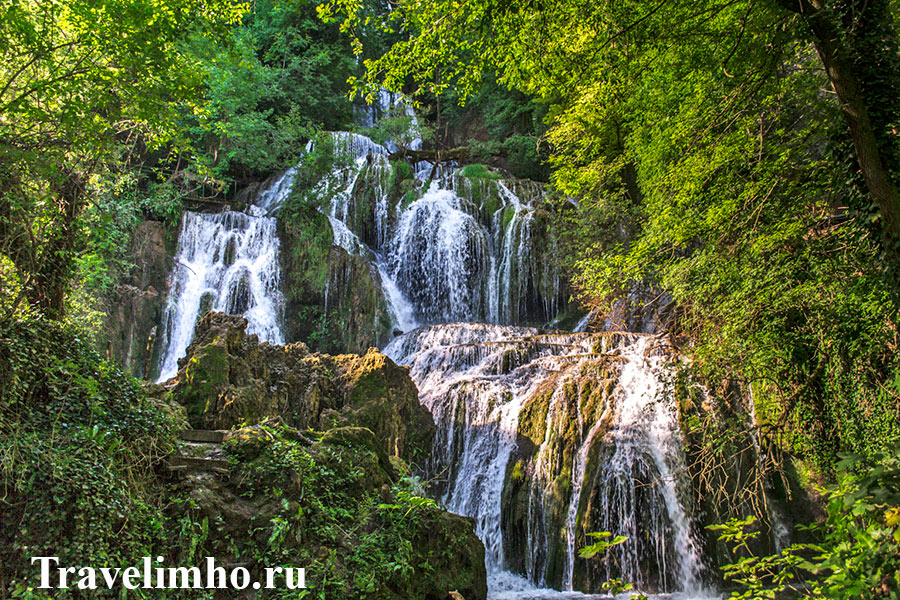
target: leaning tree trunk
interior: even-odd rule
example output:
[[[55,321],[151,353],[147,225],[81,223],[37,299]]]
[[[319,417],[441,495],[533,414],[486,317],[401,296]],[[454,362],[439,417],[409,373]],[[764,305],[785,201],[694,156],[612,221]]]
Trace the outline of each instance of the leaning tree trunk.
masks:
[[[842,11],[827,6],[824,0],[778,0],[782,6],[801,15],[811,32],[815,46],[838,99],[842,113],[850,131],[860,170],[867,191],[879,210],[887,252],[895,258],[900,250],[900,195],[895,177],[897,167],[895,153],[896,142],[890,120],[896,118],[893,109],[881,111],[875,109],[874,102],[895,102],[900,94],[900,75],[897,71],[896,36],[888,2],[884,0],[849,1]],[[872,88],[879,88],[879,98],[873,101]],[[873,51],[881,56],[872,56]]]

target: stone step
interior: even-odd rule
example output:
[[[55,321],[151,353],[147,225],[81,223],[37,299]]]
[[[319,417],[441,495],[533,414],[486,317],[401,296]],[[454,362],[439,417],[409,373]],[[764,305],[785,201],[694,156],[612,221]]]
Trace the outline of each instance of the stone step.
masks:
[[[226,471],[230,468],[230,464],[228,460],[189,457],[181,456],[173,456],[168,459],[168,469],[172,471],[190,469],[202,469]]]
[[[180,439],[184,441],[210,443],[222,443],[226,432],[213,430],[195,430],[184,430],[179,435]]]

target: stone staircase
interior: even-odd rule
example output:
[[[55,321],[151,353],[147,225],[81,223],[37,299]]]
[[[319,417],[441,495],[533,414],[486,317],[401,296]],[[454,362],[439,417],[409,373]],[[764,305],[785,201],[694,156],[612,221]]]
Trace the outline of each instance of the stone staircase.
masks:
[[[226,432],[211,430],[184,430],[179,435],[179,452],[168,459],[167,467],[169,471],[177,472],[208,471],[226,473],[230,470],[230,463],[224,456],[222,445]]]

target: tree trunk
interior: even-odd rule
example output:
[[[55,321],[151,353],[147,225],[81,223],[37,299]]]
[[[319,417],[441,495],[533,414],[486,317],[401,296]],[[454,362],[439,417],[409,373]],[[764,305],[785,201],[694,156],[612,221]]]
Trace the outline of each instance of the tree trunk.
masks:
[[[822,0],[778,0],[782,6],[801,15],[812,33],[814,44],[839,101],[841,110],[850,131],[859,166],[867,191],[879,209],[887,251],[894,256],[900,243],[900,193],[891,172],[890,154],[883,150],[891,145],[889,140],[879,139],[887,134],[888,123],[873,122],[870,107],[864,94],[864,86],[867,82],[860,79],[858,65],[853,64],[857,49],[847,46],[846,40],[858,39],[865,35],[866,31],[856,31],[843,37],[833,14]],[[863,6],[855,7],[857,11],[885,12],[884,0],[873,0]],[[859,56],[860,60],[875,62],[878,58],[871,56]],[[886,81],[891,73],[884,73],[879,79]],[[872,67],[892,70],[889,65],[885,67]],[[897,57],[887,57],[891,62]],[[857,15],[857,22],[862,20]]]
[[[459,147],[445,150],[416,150],[402,149],[389,155],[389,160],[396,160],[407,159],[415,162],[424,161],[439,162],[454,161],[463,161],[467,159],[468,155],[468,148],[464,147]]]
[[[29,303],[48,318],[61,319],[65,312],[65,298],[71,278],[74,261],[74,251],[77,228],[76,222],[82,210],[84,191],[82,177],[76,173],[67,173],[63,181],[57,190],[57,204],[59,209],[49,236],[40,251],[40,256],[32,273],[32,283],[26,292]]]

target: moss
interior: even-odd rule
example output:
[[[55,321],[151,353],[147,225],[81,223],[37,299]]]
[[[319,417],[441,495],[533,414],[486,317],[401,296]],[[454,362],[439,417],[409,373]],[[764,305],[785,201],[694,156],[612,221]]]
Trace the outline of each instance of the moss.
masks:
[[[514,465],[510,476],[512,480],[517,481],[521,481],[524,477],[524,464],[521,459],[516,461]]]
[[[209,401],[217,397],[221,390],[228,385],[228,352],[225,346],[224,339],[219,339],[211,343],[203,346],[195,353],[191,355],[184,368],[182,378],[184,386],[180,401],[187,411],[189,417],[197,417],[210,408]]]
[[[384,446],[370,429],[363,427],[341,427],[328,430],[322,438],[320,443],[335,446],[347,447],[369,452],[376,458],[379,467],[390,480],[396,479],[396,474]]]
[[[383,343],[390,338],[392,327],[386,301],[383,296],[377,271],[361,256],[349,254],[341,248],[333,247],[329,259],[329,292],[327,314],[323,311],[315,332],[306,338],[319,351],[335,353],[351,352],[364,353],[368,347]]]
[[[390,161],[391,169],[391,173],[388,185],[389,191],[399,187],[403,182],[414,179],[414,172],[412,166],[408,163],[404,161]]]
[[[207,519],[211,530],[199,550],[213,553],[218,540],[229,539],[235,556],[252,554],[262,564],[304,565],[307,569],[307,583],[312,593],[337,600],[364,597],[378,599],[411,598],[444,598],[454,589],[475,600],[485,598],[484,550],[473,532],[473,521],[437,509],[432,502],[420,497],[403,481],[393,484],[383,466],[383,453],[370,430],[354,427],[331,430],[311,446],[280,426],[263,426],[248,429],[263,431],[263,436],[238,432],[226,444],[226,453],[236,461],[236,469],[223,480],[198,480],[191,483],[190,496],[194,501],[192,521]]]
[[[552,395],[552,390],[540,392],[527,401],[520,412],[519,417],[518,431],[519,435],[526,438],[537,447],[541,445],[545,437],[547,416]]]
[[[286,209],[279,219],[279,227],[287,253],[286,273],[290,273],[288,293],[299,297],[324,290],[327,279],[327,261],[328,253],[333,242],[333,235],[327,216],[313,209],[305,208],[294,211]]]
[[[379,276],[365,258],[351,254],[333,245],[333,233],[329,220],[321,211],[329,205],[334,194],[345,192],[346,183],[329,176],[337,164],[325,161],[324,154],[315,165],[319,172],[311,174],[304,168],[279,214],[279,231],[282,247],[282,282],[285,295],[285,325],[288,339],[303,340],[314,349],[329,352],[363,352],[367,347],[386,342],[391,332],[390,317],[378,280]],[[347,217],[348,227],[370,246],[377,246],[378,233],[375,228],[375,214],[380,191],[396,184],[402,188],[413,183],[406,178],[404,168],[396,165],[390,168],[378,161],[372,161],[358,177]],[[395,170],[402,179],[394,181]]]
[[[475,186],[481,182],[473,182],[473,189],[479,189],[483,190],[477,203],[482,207],[486,222],[490,222],[490,218],[503,206],[503,202],[499,195],[496,184],[485,185],[483,182],[476,188]]]
[[[516,210],[514,206],[508,206],[503,209],[501,216],[501,228],[505,235],[510,235],[513,233],[509,231],[509,226],[516,214]]]
[[[435,428],[430,413],[418,403],[418,393],[406,369],[397,365],[390,359],[373,348],[363,356],[348,356],[338,357],[338,367],[346,401],[341,411],[347,419],[361,426],[370,428],[387,447],[389,454],[398,456],[413,463],[420,464],[430,451],[430,447]]]
[[[502,179],[501,175],[491,170],[487,166],[477,163],[467,165],[460,170],[460,175],[472,179]]]
[[[404,211],[414,202],[421,196],[418,191],[414,189],[410,189],[404,193],[401,204],[401,210]]]
[[[352,426],[327,431],[316,441],[317,434],[271,421],[231,431],[221,448],[193,449],[191,456],[227,457],[231,466],[221,473],[181,471],[177,476],[160,468],[162,459],[175,449],[175,433],[186,426],[178,410],[165,403],[166,390],[159,386],[142,387],[57,324],[0,322],[0,407],[8,418],[0,422],[0,475],[7,484],[0,514],[0,596],[47,598],[29,589],[39,577],[28,558],[35,552],[59,557],[64,564],[96,564],[123,568],[139,564],[143,556],[163,556],[166,564],[190,566],[211,555],[220,563],[246,563],[254,579],[260,578],[259,566],[305,566],[311,594],[336,600],[416,598],[444,598],[457,589],[469,600],[485,600],[484,548],[474,534],[472,521],[437,509],[431,501],[418,497],[410,481],[393,481],[394,469],[383,444],[370,430]],[[261,345],[245,333],[246,322],[239,317],[211,314],[201,319],[186,363],[170,395],[182,397],[187,390],[202,404],[201,392],[216,396],[202,405],[218,408],[223,389],[234,405],[245,394],[285,415],[286,386],[312,404],[331,402],[339,408],[343,398],[336,388],[322,389],[345,372],[326,357],[310,355],[302,345],[280,346]],[[91,597],[116,599],[121,594],[100,588]],[[216,598],[244,598],[244,592],[220,590]],[[374,355],[368,366],[378,367]]]

